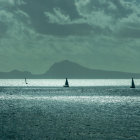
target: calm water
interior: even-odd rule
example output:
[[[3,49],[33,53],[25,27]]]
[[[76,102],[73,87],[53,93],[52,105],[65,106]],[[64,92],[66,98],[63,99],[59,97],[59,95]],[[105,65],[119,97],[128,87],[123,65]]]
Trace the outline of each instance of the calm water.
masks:
[[[90,79],[83,79],[79,80],[75,79],[69,79],[69,82],[70,86],[74,87],[81,86],[130,86],[131,82],[131,79],[121,79],[123,80],[117,79],[98,79],[100,80],[96,79],[92,80],[93,79],[88,80]],[[56,79],[51,80],[53,79],[27,79],[28,85],[29,86],[39,86],[56,87],[62,87],[64,85],[65,81],[65,79],[55,80]],[[7,80],[5,79],[1,79],[0,82],[0,86],[26,86],[25,81],[24,79],[16,79],[10,80],[12,79]],[[135,82],[137,86],[140,86],[140,79],[136,79]]]
[[[0,140],[68,140],[140,140],[140,84],[140,80],[135,80],[137,87],[136,89],[130,89],[129,87],[132,80],[69,80],[70,84],[73,87],[67,88],[63,88],[62,86],[66,80],[28,80],[29,85],[27,86],[25,85],[24,80],[0,80],[0,125]]]

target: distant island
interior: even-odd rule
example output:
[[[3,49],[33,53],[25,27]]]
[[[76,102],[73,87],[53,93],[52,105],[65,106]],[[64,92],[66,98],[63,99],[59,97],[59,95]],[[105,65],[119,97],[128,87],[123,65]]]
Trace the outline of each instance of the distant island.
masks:
[[[10,72],[0,72],[0,79],[22,79],[26,77],[26,78],[31,79],[63,79],[67,77],[67,78],[74,79],[129,79],[133,77],[138,79],[139,77],[140,79],[140,74],[135,73],[131,73],[115,71],[108,71],[102,70],[90,69],[73,62],[66,60],[53,64],[47,72],[43,74],[38,74],[38,75],[30,73],[31,72],[26,71],[22,72],[23,71],[14,70]]]

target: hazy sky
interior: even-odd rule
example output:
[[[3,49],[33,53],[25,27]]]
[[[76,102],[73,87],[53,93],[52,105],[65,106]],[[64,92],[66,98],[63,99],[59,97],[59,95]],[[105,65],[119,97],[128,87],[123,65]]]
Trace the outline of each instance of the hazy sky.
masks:
[[[31,71],[33,73],[44,73],[53,63],[64,60],[68,60],[76,62],[87,67],[95,69],[114,70],[134,72],[140,72],[140,0],[0,0],[0,71],[10,71],[14,69]]]

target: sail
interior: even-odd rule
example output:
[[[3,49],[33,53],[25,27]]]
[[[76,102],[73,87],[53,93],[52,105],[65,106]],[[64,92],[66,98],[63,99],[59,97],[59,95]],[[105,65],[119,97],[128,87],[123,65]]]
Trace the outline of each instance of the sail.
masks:
[[[65,84],[64,87],[69,87],[68,79],[66,78]]]
[[[26,78],[25,79],[25,83],[28,84]]]
[[[132,80],[131,87],[129,88],[135,88],[135,85],[133,77]]]
[[[69,85],[67,78],[66,79],[65,85]]]

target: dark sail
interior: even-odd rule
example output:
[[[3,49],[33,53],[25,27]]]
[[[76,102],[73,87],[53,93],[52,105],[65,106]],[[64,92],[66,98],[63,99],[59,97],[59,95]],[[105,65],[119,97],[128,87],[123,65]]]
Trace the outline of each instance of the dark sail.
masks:
[[[135,84],[133,78],[132,79],[131,87],[129,88],[135,88]]]
[[[68,79],[66,78],[65,84],[64,87],[69,87]]]

